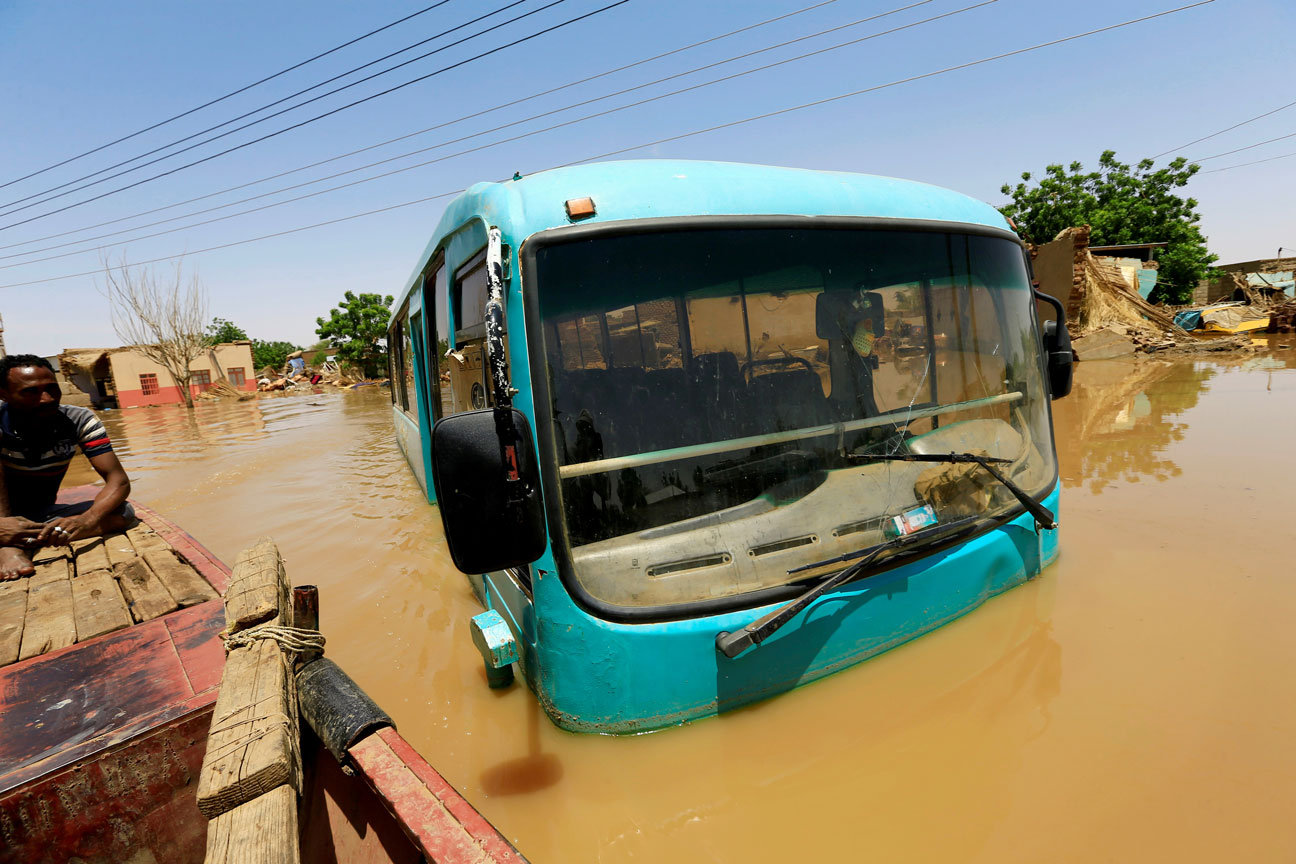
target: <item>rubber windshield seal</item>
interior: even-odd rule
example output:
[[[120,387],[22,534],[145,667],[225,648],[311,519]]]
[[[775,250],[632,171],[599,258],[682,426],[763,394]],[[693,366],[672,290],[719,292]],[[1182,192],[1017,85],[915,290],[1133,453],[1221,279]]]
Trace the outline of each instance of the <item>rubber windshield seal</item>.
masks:
[[[561,584],[583,612],[614,623],[641,624],[695,619],[761,607],[795,598],[805,590],[800,582],[725,597],[670,605],[628,607],[609,603],[590,594],[576,577],[563,517],[562,493],[553,428],[552,401],[539,304],[539,291],[527,288],[537,284],[537,253],[543,247],[598,237],[725,228],[838,230],[843,229],[968,234],[1005,239],[1024,249],[1021,239],[1009,230],[979,224],[930,220],[884,219],[873,217],[757,215],[669,217],[588,223],[542,230],[524,239],[518,251],[522,281],[537,447],[551,548]],[[926,556],[982,536],[1026,514],[1025,508],[1019,505],[992,519],[987,519],[982,529],[951,541],[918,547]],[[845,584],[852,585],[914,562],[912,555],[891,559]],[[1048,415],[1054,473],[1039,497],[1045,500],[1057,486],[1059,480],[1051,410]],[[1045,368],[1040,357],[1039,374],[1044,382]],[[1038,321],[1032,301],[1032,313],[1038,331]]]

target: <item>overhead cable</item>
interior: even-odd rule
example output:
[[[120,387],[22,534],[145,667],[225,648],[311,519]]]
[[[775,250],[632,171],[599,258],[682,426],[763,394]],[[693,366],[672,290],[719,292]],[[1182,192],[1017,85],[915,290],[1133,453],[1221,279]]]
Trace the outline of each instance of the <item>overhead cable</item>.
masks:
[[[439,0],[439,1],[394,21],[295,64],[188,110],[82,153],[18,178],[0,184],[0,189],[26,180],[126,141],[209,107],[293,71],[322,58],[446,4],[451,0]]]
[[[916,81],[923,80],[1092,36],[1175,14],[1215,2],[1215,0],[1199,0],[1193,3],[1065,37],[930,72],[797,105],[614,150],[542,170],[579,164],[729,128],[843,100]],[[307,225],[209,247],[137,262],[133,266],[140,266],[237,246],[310,230],[447,197],[463,190],[457,190]],[[12,288],[95,275],[102,271],[96,270],[1,285],[0,289]]]
[[[837,0],[823,0],[805,7],[761,21],[593,75],[507,102],[442,123],[298,167],[209,193],[137,213],[104,221],[79,228],[0,246],[1,250],[66,236],[150,215],[287,176],[456,124],[465,120],[483,116],[624,71],[811,11],[841,1]],[[174,218],[186,218],[222,208],[216,207]],[[221,206],[234,206],[263,196],[255,196]],[[155,222],[131,230],[163,223]],[[330,179],[339,175],[335,174],[321,179]],[[299,187],[293,186],[275,192]],[[924,4],[933,0],[921,0]]]
[[[1296,137],[1296,133],[1290,133],[1253,144],[1210,156],[1190,161],[1198,163],[1215,159],[1263,146],[1271,143]]]
[[[504,6],[445,30],[410,45],[234,117],[101,169],[25,197],[0,205],[0,209],[45,195],[108,172],[242,120],[359,71],[496,15],[522,4],[527,0],[513,0]],[[94,182],[85,184],[63,194],[69,194],[156,163],[292,110],[367,81],[471,40],[476,37],[508,25],[567,0],[555,0],[548,6],[544,6],[452,43],[401,63],[273,114],[206,140]],[[37,204],[63,196],[51,195]]]
[[[1296,106],[1296,102],[1291,102],[1279,107],[1255,116],[1241,122],[1189,142],[1185,144],[1157,154],[1151,158],[1155,159],[1184,149],[1228,132],[1292,107]]]
[[[421,60],[438,53],[463,44],[481,35],[500,29],[525,18],[547,10],[562,3],[567,2],[567,0],[551,0],[551,2],[532,10],[486,28],[475,33],[423,54],[407,60],[386,69],[323,93],[254,120],[205,139],[194,143],[158,157],[123,170],[80,185],[54,194],[50,194],[41,200],[26,204],[20,207],[15,207],[1,214],[0,217],[5,217],[57,199],[100,184],[108,181],[142,169],[190,151],[243,130],[267,121],[333,95],[386,74],[390,72]],[[402,88],[416,82],[421,81],[462,65],[471,61],[501,50],[505,47],[513,47],[517,42],[501,47],[453,65],[440,69],[433,73],[414,79],[414,80],[366,98],[357,101],[317,116],[305,121],[270,134],[246,143],[205,158],[181,167],[155,176],[147,179],[151,180],[192,166],[224,154],[259,142],[275,136],[283,132],[300,127],[314,121],[370,100]],[[69,183],[21,199],[17,199],[0,206],[0,208],[9,207],[48,193],[70,185]],[[517,41],[522,43],[538,35],[541,35],[559,27],[554,27]],[[177,142],[173,142],[160,148],[150,151],[148,155],[173,146]],[[106,194],[113,194],[118,191],[131,188],[135,185],[140,185],[137,183],[123,187]],[[78,182],[82,179],[87,179],[103,172],[95,172],[95,174],[86,175],[78,180],[69,182]],[[127,164],[136,159],[130,159],[113,166],[115,168]],[[514,0],[509,6],[515,6],[526,0]],[[258,109],[242,116],[244,117],[257,113],[262,109]],[[219,126],[211,127],[212,130],[226,124],[217,124]],[[89,198],[88,201],[98,200],[98,198]],[[620,0],[621,4],[630,0]],[[190,140],[188,138],[180,140]]]
[[[1199,173],[1203,174],[1217,173],[1243,167],[1245,167],[1290,158],[1296,156],[1296,152],[1281,155],[1225,167],[1221,168],[1206,170]]]
[[[0,260],[25,256],[88,242],[188,218],[312,185],[520,125],[548,116],[651,86],[832,32],[902,12],[933,1],[922,1],[812,34],[779,43],[614,92],[536,114],[491,128],[312,180],[187,214],[104,234],[19,253],[0,256]],[[788,64],[943,19],[993,3],[998,0],[983,0],[970,6],[761,66],[543,128],[341,185],[232,214],[119,242],[132,242],[232,218],[385,178],[390,176],[600,117]],[[0,267],[5,269],[96,251],[98,246]]]

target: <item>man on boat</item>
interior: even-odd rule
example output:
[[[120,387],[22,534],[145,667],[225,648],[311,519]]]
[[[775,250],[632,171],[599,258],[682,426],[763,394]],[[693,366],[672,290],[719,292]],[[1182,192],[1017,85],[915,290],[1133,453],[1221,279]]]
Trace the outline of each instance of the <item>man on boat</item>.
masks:
[[[61,405],[61,390],[49,361],[34,355],[13,355],[0,359],[0,459],[4,482],[0,490],[0,580],[13,580],[35,572],[28,552],[47,545],[68,545],[74,540],[120,531],[135,521],[133,510],[127,502],[131,483],[113,451],[106,431],[93,412],[85,408]],[[75,451],[78,446],[105,483],[93,500],[65,506],[56,503],[57,493]]]

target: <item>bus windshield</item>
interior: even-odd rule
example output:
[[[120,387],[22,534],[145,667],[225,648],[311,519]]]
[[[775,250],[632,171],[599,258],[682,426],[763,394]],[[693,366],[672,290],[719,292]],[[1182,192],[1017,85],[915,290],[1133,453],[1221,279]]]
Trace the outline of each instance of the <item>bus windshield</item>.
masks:
[[[869,455],[975,453],[1004,461],[995,466],[1016,485],[1038,498],[1056,475],[1032,296],[1020,247],[1009,239],[975,234],[838,228],[710,228],[594,236],[538,247],[530,290],[537,290],[551,405],[538,407],[537,423],[552,423],[559,496],[576,579],[595,599],[617,606],[660,606],[730,597],[807,578],[787,571],[876,543],[915,527],[974,517],[993,519],[1021,505],[977,464],[870,460]]]

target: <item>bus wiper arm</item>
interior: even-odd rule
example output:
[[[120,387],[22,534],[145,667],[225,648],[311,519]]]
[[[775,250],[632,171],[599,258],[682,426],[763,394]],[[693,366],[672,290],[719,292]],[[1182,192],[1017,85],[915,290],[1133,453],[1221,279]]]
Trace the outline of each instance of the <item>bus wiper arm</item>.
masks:
[[[992,463],[1011,463],[1012,460],[969,453],[929,454],[892,454],[862,455],[856,458],[873,461],[900,461],[956,463],[977,463],[1010,491],[1013,495],[1034,518],[1039,528],[1049,530],[1057,528],[1055,515],[994,467]]]
[[[752,645],[758,645],[781,628],[822,594],[850,580],[883,554],[950,535],[969,528],[980,520],[975,518],[967,518],[900,537],[842,558],[859,557],[857,562],[822,579],[796,598],[736,632],[724,631],[716,635],[715,644],[718,651],[731,660]],[[830,563],[835,559],[819,564]]]

